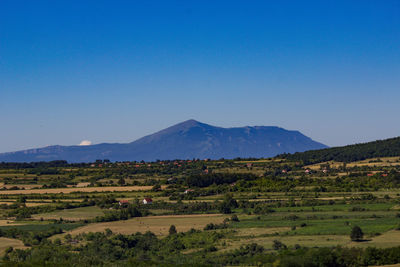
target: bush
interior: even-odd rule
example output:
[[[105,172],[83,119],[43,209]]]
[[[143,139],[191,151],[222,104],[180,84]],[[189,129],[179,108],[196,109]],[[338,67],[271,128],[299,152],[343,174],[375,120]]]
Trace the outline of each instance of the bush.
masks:
[[[171,225],[169,229],[169,235],[172,235],[177,233],[177,231],[175,225]]]
[[[358,226],[354,226],[352,229],[351,234],[350,232],[350,237],[352,241],[361,241],[364,235],[360,227]]]
[[[280,241],[278,240],[274,240],[273,243],[273,249],[276,250],[280,250],[285,249],[288,247]]]
[[[231,221],[238,222],[239,222],[239,217],[238,219],[237,215],[233,215],[231,218]]]

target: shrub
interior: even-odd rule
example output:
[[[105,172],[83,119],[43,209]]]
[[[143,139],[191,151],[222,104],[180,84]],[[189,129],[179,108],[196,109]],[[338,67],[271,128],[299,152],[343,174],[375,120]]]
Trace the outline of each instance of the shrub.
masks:
[[[280,241],[278,240],[274,240],[273,243],[273,249],[276,250],[280,250],[285,249],[288,247]]]
[[[175,225],[171,225],[169,229],[169,235],[172,235],[177,233],[177,231]]]
[[[364,235],[360,227],[358,226],[354,226],[351,231],[350,236],[351,240],[354,241],[361,241]]]
[[[238,219],[237,215],[233,215],[231,218],[231,221],[238,222],[239,222],[239,217]]]

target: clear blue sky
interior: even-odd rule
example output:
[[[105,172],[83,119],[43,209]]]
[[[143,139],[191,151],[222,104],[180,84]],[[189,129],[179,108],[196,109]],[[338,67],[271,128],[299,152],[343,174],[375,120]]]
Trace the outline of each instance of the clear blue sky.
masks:
[[[206,123],[225,127],[251,125],[275,125],[294,130],[298,130],[316,140],[332,146],[400,136],[400,1],[231,1],[36,1],[0,0],[0,152],[58,144],[66,145],[77,144],[86,139],[94,143],[109,142],[128,142],[181,121],[192,118]]]

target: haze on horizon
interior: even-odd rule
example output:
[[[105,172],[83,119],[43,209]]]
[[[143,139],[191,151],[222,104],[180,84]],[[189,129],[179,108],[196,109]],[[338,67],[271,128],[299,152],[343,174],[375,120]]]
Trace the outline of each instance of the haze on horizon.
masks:
[[[250,5],[244,1],[204,1],[196,3],[185,1],[154,1],[143,3],[132,1],[41,1],[23,2],[4,0],[0,5],[0,153],[52,145],[85,145],[107,142],[129,142],[190,118],[220,127],[230,127],[251,125],[278,126],[290,130],[297,130],[317,141],[330,146],[351,144],[399,136],[400,92],[400,1],[297,1],[255,2]]]

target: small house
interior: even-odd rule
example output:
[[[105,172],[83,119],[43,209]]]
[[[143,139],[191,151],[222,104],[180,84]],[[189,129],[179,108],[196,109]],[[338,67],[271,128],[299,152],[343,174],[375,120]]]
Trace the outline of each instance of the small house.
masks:
[[[153,202],[151,198],[144,198],[142,202],[144,204],[152,204],[152,202]]]
[[[193,192],[195,191],[192,189],[187,189],[183,192],[186,194]]]

